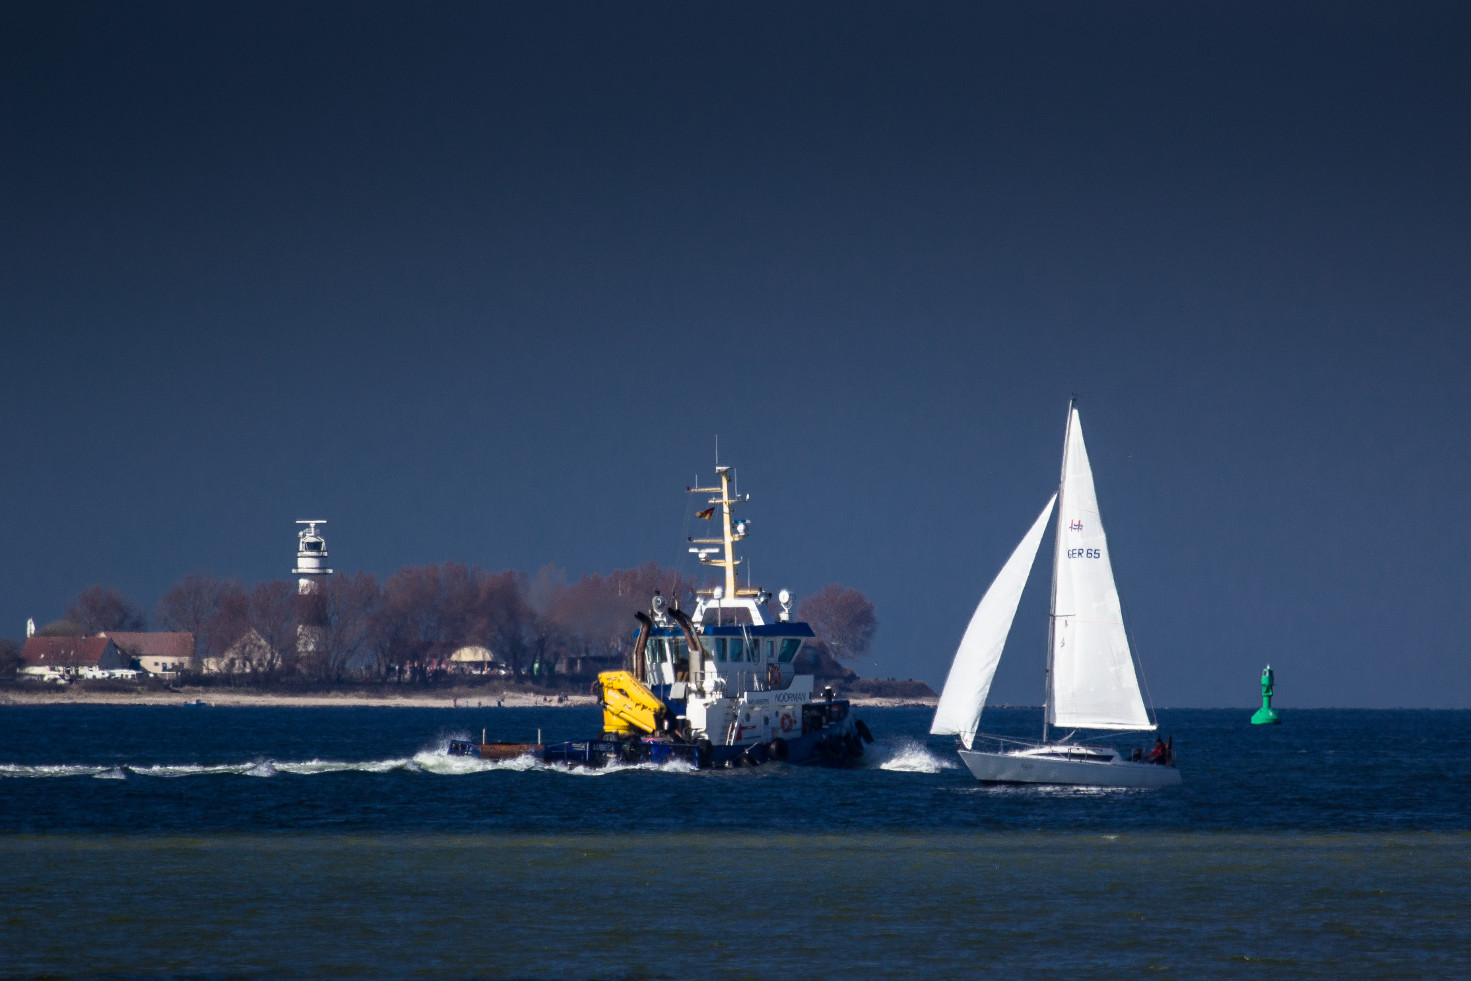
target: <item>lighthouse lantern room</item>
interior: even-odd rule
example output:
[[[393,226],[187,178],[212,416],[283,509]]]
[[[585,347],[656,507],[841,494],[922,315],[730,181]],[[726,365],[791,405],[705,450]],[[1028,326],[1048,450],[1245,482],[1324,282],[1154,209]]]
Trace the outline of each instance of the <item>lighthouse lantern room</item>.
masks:
[[[308,526],[298,532],[299,542],[296,565],[292,572],[299,577],[298,590],[300,595],[306,595],[315,591],[319,582],[327,576],[332,574],[333,570],[325,566],[328,554],[324,538],[317,532],[317,525],[326,524],[325,520],[298,520],[296,524]]]

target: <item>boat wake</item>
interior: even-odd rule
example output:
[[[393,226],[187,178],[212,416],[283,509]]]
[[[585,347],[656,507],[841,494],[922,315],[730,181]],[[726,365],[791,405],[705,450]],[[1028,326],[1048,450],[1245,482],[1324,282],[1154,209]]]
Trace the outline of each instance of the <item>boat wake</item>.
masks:
[[[1075,798],[1092,797],[1107,798],[1151,793],[1149,788],[1116,787],[1089,785],[1007,784],[980,784],[956,789],[956,793],[979,796],[1015,796],[1045,798]]]
[[[281,775],[304,776],[338,773],[384,774],[397,772],[422,773],[438,776],[459,776],[499,771],[514,772],[542,771],[580,776],[600,776],[629,771],[646,771],[666,773],[696,772],[694,767],[682,760],[662,764],[643,763],[627,765],[616,763],[597,769],[551,764],[526,756],[503,760],[483,760],[478,758],[448,755],[447,742],[432,748],[427,748],[410,757],[360,761],[305,760],[295,761],[261,758],[239,763],[130,765],[126,764],[85,765],[69,764],[0,764],[0,778],[48,778],[87,777],[100,779],[125,780],[132,777],[177,778],[217,775],[230,775],[267,779]]]
[[[879,769],[900,772],[931,774],[958,767],[956,763],[934,755],[926,746],[912,739],[902,739],[885,748],[889,750],[889,755],[878,765]]]

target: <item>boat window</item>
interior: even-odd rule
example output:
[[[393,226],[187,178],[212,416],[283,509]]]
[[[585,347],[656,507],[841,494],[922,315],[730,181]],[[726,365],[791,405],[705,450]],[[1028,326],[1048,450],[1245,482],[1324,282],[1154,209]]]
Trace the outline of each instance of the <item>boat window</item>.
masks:
[[[800,638],[783,638],[782,645],[778,661],[784,663],[791,662],[795,656],[801,644]]]
[[[774,657],[775,650],[774,641],[768,640],[766,643],[766,661],[770,662]]]
[[[724,638],[720,638],[713,641],[715,648],[715,653],[717,661],[723,662],[727,660],[726,653],[726,642]]]
[[[730,661],[739,661],[743,660],[743,642],[741,638],[730,638],[728,642],[728,652]]]

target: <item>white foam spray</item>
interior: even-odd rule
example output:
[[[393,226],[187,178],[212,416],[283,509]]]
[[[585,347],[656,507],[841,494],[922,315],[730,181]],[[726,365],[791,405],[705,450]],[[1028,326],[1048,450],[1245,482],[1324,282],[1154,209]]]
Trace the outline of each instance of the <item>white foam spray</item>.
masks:
[[[944,770],[956,768],[957,764],[939,757],[918,741],[911,739],[902,739],[888,745],[880,744],[881,748],[888,754],[878,765],[879,769],[901,772],[928,774],[938,773]]]

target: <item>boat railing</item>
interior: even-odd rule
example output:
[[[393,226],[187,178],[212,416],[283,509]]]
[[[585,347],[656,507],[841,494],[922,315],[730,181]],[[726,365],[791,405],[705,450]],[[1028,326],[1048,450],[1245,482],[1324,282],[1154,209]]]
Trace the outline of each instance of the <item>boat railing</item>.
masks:
[[[1035,747],[1039,745],[1036,741],[985,733],[977,733],[972,739],[972,748],[976,748],[977,744],[984,740],[988,743],[995,743],[998,751],[1002,750],[1008,747]]]

